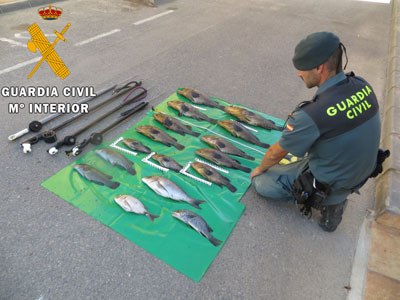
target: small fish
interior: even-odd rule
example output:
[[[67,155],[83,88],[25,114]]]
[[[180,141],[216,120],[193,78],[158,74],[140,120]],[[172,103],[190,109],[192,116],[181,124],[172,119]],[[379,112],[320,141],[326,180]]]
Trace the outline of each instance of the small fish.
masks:
[[[205,142],[214,148],[224,153],[233,155],[245,158],[251,160],[255,160],[255,158],[248,155],[246,153],[239,149],[231,143],[220,137],[212,135],[206,135],[201,137],[201,140]]]
[[[243,166],[236,160],[231,158],[220,151],[214,149],[204,148],[205,149],[200,149],[195,151],[196,154],[213,162],[218,165],[225,166],[225,167],[237,169],[243,171],[247,173],[251,173],[251,169]]]
[[[143,204],[141,201],[134,197],[129,195],[120,195],[114,198],[114,199],[116,203],[120,206],[126,211],[128,212],[132,212],[141,215],[146,215],[153,223],[154,219],[154,218],[158,218],[160,216],[149,213],[147,209]]]
[[[263,117],[253,112],[237,106],[228,106],[224,108],[225,112],[236,117],[237,118],[241,121],[251,125],[261,127],[269,130],[273,129],[275,130],[282,131],[284,127],[280,127],[276,126],[275,122],[274,122]]]
[[[221,110],[224,110],[224,106],[221,105],[217,102],[213,100],[209,97],[205,95],[200,93],[198,90],[189,88],[186,88],[179,90],[176,92],[194,103],[211,107],[215,107]]]
[[[121,168],[126,170],[129,174],[134,175],[137,173],[133,167],[133,162],[128,159],[123,155],[117,151],[113,149],[99,149],[94,152],[105,160],[109,162],[114,166],[117,166]]]
[[[218,120],[210,118],[206,115],[202,113],[196,108],[189,104],[182,101],[169,101],[168,100],[167,105],[174,109],[178,111],[179,116],[183,115],[197,120],[202,120],[215,124],[216,124]]]
[[[207,201],[193,199],[187,195],[180,187],[170,180],[164,177],[160,176],[150,176],[142,178],[142,181],[147,185],[155,192],[159,195],[163,197],[171,199],[177,201],[182,201],[187,203],[198,209],[202,209],[198,205]]]
[[[144,153],[150,153],[152,152],[151,149],[145,146],[139,141],[126,138],[128,139],[123,139],[122,142],[131,149],[137,151]]]
[[[211,235],[212,229],[203,218],[191,211],[187,210],[180,210],[172,212],[172,216],[175,218],[190,226],[191,227],[206,238],[215,246],[219,246],[221,243],[221,241],[215,238]]]
[[[235,192],[238,190],[231,184],[229,179],[221,175],[221,174],[211,167],[205,164],[197,162],[194,162],[190,164],[196,171],[206,179],[216,184],[220,187],[222,188],[222,185],[225,185],[231,192]]]
[[[140,126],[136,127],[136,131],[148,137],[154,141],[163,143],[165,145],[169,147],[172,145],[179,150],[183,150],[184,146],[178,143],[177,144],[177,140],[162,130],[156,127],[148,125],[142,125],[144,126]]]
[[[164,155],[155,153],[151,158],[159,162],[161,166],[165,167],[172,170],[176,172],[179,172],[183,167],[173,159],[171,157]]]
[[[260,142],[260,140],[241,124],[239,122],[230,120],[223,120],[218,122],[219,125],[224,128],[232,134],[232,136],[240,138],[251,143],[259,146],[264,148],[268,148],[271,146],[268,144]]]
[[[75,170],[83,177],[90,181],[103,186],[105,185],[112,189],[116,189],[120,184],[119,182],[111,181],[113,177],[103,173],[87,164],[77,164],[72,168]]]
[[[191,126],[185,125],[183,124],[175,118],[166,114],[162,113],[156,113],[158,114],[153,114],[153,118],[163,125],[166,128],[176,132],[184,137],[185,133],[197,137],[201,134],[191,130]]]

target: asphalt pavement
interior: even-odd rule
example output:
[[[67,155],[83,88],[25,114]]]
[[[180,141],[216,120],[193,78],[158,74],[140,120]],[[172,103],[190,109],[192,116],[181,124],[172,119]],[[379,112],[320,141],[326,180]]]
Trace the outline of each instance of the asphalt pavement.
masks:
[[[0,15],[0,86],[56,86],[60,90],[66,86],[93,86],[96,90],[130,78],[143,79],[145,87],[149,87],[149,99],[161,95],[165,98],[179,87],[193,87],[213,96],[250,107],[282,119],[300,102],[311,98],[316,90],[308,90],[297,76],[291,61],[295,46],[299,40],[314,31],[331,31],[337,34],[346,47],[349,58],[348,71],[352,70],[369,81],[379,99],[383,100],[385,86],[391,9],[389,4],[347,0],[303,1],[176,0],[156,1],[157,7],[151,8],[138,1],[119,0],[115,1],[71,0],[57,3],[64,11],[58,21],[42,21],[37,13],[37,8],[25,9]],[[255,299],[345,299],[360,229],[368,209],[373,208],[375,190],[374,181],[370,180],[361,190],[361,195],[351,195],[342,223],[334,233],[323,232],[317,225],[317,214],[310,220],[302,217],[295,206],[262,199],[250,188],[241,201],[247,208],[226,243],[200,282],[196,283],[107,227],[41,187],[40,183],[73,161],[63,156],[51,157],[45,152],[49,145],[43,143],[35,145],[32,153],[23,155],[18,142],[8,142],[7,137],[42,115],[31,115],[24,109],[18,114],[8,114],[9,103],[57,102],[62,103],[78,100],[61,96],[57,98],[0,98],[2,167],[0,173],[3,194],[0,215],[0,299]],[[55,76],[47,65],[41,65],[31,79],[26,78],[35,65],[39,54],[30,52],[25,46],[30,37],[26,28],[36,22],[51,41],[55,40],[54,30],[60,32],[68,23],[72,24],[65,35],[66,43],[59,41],[55,49],[72,74],[63,80]],[[142,113],[105,137],[110,141],[143,117]],[[162,101],[162,97],[154,100],[153,106]]]

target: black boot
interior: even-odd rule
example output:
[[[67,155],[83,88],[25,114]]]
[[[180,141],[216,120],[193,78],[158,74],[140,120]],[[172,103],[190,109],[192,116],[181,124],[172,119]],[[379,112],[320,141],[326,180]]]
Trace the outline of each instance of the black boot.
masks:
[[[319,222],[319,225],[324,231],[331,232],[335,231],[342,219],[342,215],[345,209],[347,203],[347,199],[344,200],[344,201],[338,204],[326,206],[321,206],[320,213],[321,211],[321,218]]]

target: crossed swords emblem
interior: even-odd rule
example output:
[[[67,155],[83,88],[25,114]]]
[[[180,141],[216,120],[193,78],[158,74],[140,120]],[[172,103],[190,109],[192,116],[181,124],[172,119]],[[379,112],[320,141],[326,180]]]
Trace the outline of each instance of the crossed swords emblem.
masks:
[[[70,23],[67,24],[63,30],[59,34],[55,29],[54,32],[57,36],[56,40],[51,45],[39,27],[35,22],[33,25],[28,28],[28,30],[32,37],[30,41],[29,40],[27,44],[28,48],[31,52],[36,52],[38,48],[40,52],[43,56],[29,75],[27,79],[31,78],[36,71],[45,59],[49,65],[52,69],[56,76],[58,76],[62,79],[66,78],[70,73],[69,71],[58,55],[54,48],[57,43],[60,39],[66,42],[66,40],[63,36],[68,29],[70,25]]]

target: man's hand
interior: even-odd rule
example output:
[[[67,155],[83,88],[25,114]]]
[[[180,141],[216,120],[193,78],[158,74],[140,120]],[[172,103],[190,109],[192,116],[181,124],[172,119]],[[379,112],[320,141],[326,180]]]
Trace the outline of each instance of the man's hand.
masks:
[[[254,177],[259,175],[265,172],[266,171],[262,170],[261,166],[259,166],[255,168],[251,174],[250,178],[252,181],[253,177]]]

